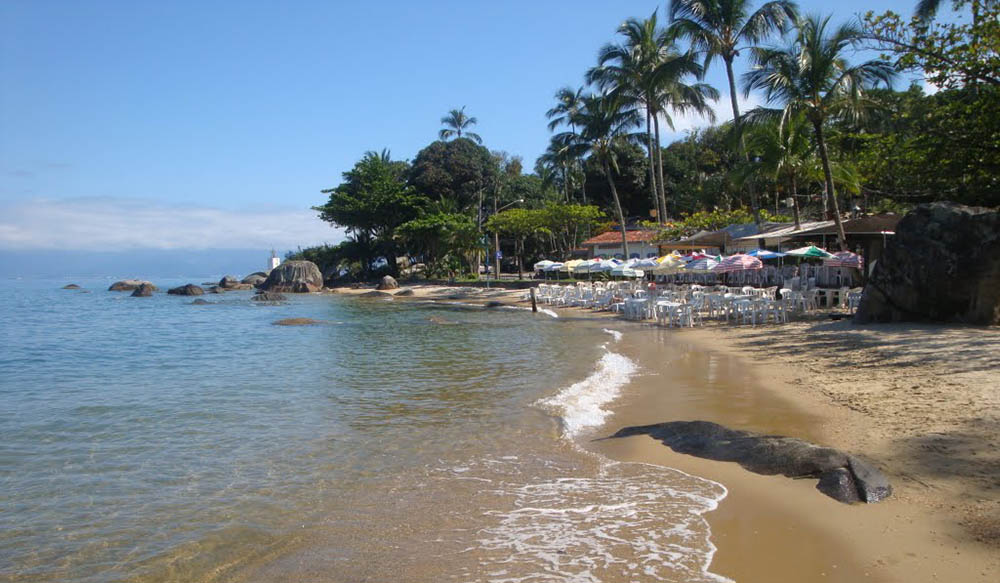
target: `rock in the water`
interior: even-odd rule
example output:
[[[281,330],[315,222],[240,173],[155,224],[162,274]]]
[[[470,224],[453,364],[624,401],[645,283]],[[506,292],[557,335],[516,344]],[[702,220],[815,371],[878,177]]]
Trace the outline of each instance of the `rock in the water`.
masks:
[[[166,292],[170,295],[186,295],[190,296],[201,295],[205,293],[204,289],[194,284],[188,284],[170,289]]]
[[[287,297],[280,293],[276,292],[270,292],[263,291],[259,292],[251,298],[253,301],[264,302],[279,302],[286,301]]]
[[[323,322],[307,318],[287,318],[273,322],[274,325],[285,326],[301,326],[321,324]]]
[[[139,288],[140,286],[145,285],[152,287],[152,291],[158,291],[158,289],[150,282],[142,280],[123,280],[114,283],[109,287],[109,291],[133,291]]]
[[[266,280],[258,286],[259,290],[292,293],[308,293],[321,290],[323,286],[323,279],[320,270],[314,263],[307,261],[286,261],[271,271]]]
[[[908,321],[951,321],[985,325],[1000,324],[1000,210],[938,202],[917,206],[898,222],[895,235],[891,237],[866,286],[855,319],[858,323]]]
[[[391,298],[393,294],[389,294],[388,292],[374,290],[359,295],[359,297],[370,298]]]
[[[391,276],[385,275],[377,286],[377,290],[384,290],[397,289],[399,286],[398,282]]]
[[[212,286],[207,288],[207,293],[216,294],[220,294],[225,292],[226,290],[215,285]]]
[[[489,300],[491,301],[487,301],[484,305],[485,308],[495,308],[505,306],[503,305],[506,305],[499,301],[493,300]]]
[[[850,503],[859,501],[876,502],[890,496],[891,488],[886,477],[875,468],[856,457],[834,449],[817,446],[795,438],[755,434],[751,432],[734,430],[707,421],[678,421],[645,426],[629,427],[620,430],[611,437],[623,437],[646,434],[658,439],[675,451],[713,460],[737,462],[747,470],[766,475],[780,474],[794,478],[812,477],[821,479],[817,489],[841,502]]]
[[[252,286],[256,286],[265,281],[267,277],[263,272],[257,272],[244,277],[241,281],[242,284],[246,284]]]
[[[62,287],[61,289],[73,290],[80,289],[80,286],[72,283]]]
[[[196,299],[191,302],[191,305],[208,305],[212,303],[207,301],[203,299]]]
[[[156,289],[152,284],[143,283],[139,287],[135,289],[131,295],[131,297],[151,297]]]
[[[395,296],[399,296],[403,297],[408,296],[413,296],[415,292],[411,289],[402,289],[400,290],[393,295]]]
[[[240,284],[240,280],[234,276],[230,275],[225,275],[217,284],[219,287],[228,289],[233,288]]]

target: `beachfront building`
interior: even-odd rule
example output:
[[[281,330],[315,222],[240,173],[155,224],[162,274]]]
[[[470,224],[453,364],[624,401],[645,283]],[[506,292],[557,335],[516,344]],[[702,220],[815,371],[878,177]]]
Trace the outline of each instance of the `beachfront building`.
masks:
[[[588,258],[596,257],[625,259],[623,249],[621,232],[617,230],[612,230],[583,241],[582,246],[588,250]],[[660,253],[659,245],[653,241],[657,233],[650,230],[629,230],[625,232],[628,245],[630,258],[637,258],[658,257]]]

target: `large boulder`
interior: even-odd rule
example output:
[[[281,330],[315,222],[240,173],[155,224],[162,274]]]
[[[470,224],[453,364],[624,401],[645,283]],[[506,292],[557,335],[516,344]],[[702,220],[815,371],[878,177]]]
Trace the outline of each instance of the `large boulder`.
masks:
[[[267,277],[267,274],[260,272],[256,272],[245,277],[241,281],[241,283],[253,286],[257,286],[265,281]]]
[[[217,285],[222,288],[227,289],[236,288],[240,284],[240,280],[234,276],[230,275],[225,275],[218,283]]]
[[[830,448],[817,446],[796,438],[766,435],[730,429],[708,421],[678,421],[622,429],[612,436],[617,438],[644,434],[656,438],[677,452],[714,460],[736,462],[749,471],[766,475],[780,474],[793,478],[819,478],[817,488],[825,494],[845,503],[861,502],[874,503],[889,497],[892,490],[887,478],[877,469],[858,457]]]
[[[943,321],[987,325],[1000,323],[1000,211],[941,202],[917,206],[898,223],[895,236],[891,237],[866,286],[855,319],[858,323],[909,321]]]
[[[399,286],[398,281],[391,276],[385,275],[381,280],[377,287],[378,290],[388,290],[397,289]]]
[[[287,301],[287,297],[278,292],[260,291],[250,299],[259,302],[266,302],[270,303]]]
[[[143,283],[135,289],[131,295],[131,297],[151,297],[156,289],[152,284],[147,283]]]
[[[191,296],[202,295],[205,293],[204,289],[199,286],[192,284],[187,284],[185,285],[169,289],[167,293],[170,295],[182,295]]]
[[[109,291],[134,291],[143,285],[147,285],[151,287],[153,291],[158,291],[158,288],[148,281],[140,280],[122,280],[112,284],[109,288]]]
[[[271,271],[266,280],[257,287],[264,291],[291,293],[308,293],[321,290],[323,286],[323,277],[318,267],[310,261],[286,261]]]

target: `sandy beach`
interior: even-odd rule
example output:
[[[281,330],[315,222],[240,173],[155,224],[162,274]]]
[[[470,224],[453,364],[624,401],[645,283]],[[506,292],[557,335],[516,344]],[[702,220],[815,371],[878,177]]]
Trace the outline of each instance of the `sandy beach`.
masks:
[[[847,320],[831,321],[824,316],[777,326],[727,326],[710,322],[703,328],[677,330],[630,322],[576,308],[556,309],[562,317],[603,317],[627,334],[618,349],[637,361],[645,372],[629,386],[601,433],[608,436],[623,427],[679,420],[706,420],[739,429],[791,436],[861,455],[883,470],[893,483],[894,496],[878,504],[848,506],[817,492],[814,481],[752,474],[734,463],[710,461],[676,453],[649,436],[594,440],[586,446],[614,459],[665,465],[724,483],[730,494],[708,517],[717,549],[711,570],[739,581],[993,581],[1000,564],[1000,329],[945,325],[854,325]],[[706,388],[695,379],[684,387],[664,386],[657,371],[670,364],[664,353],[676,342],[690,343],[726,367],[740,367],[744,381]],[[520,303],[523,290],[415,286],[411,297],[447,301]],[[370,289],[339,289],[337,293],[362,294]]]

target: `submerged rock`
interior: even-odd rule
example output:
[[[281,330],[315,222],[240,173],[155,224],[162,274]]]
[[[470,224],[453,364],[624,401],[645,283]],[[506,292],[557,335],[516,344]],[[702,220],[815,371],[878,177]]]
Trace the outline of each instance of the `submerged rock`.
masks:
[[[402,289],[400,290],[394,294],[394,296],[405,297],[414,295],[414,291],[411,289]]]
[[[736,462],[749,471],[766,475],[780,474],[793,478],[819,478],[817,489],[843,503],[863,502],[874,503],[889,497],[892,490],[887,478],[878,470],[858,457],[830,448],[817,446],[796,438],[765,435],[731,429],[706,421],[676,421],[644,426],[622,428],[612,438],[646,434],[658,439],[675,451],[713,460]]]
[[[72,290],[81,289],[79,285],[71,283],[66,285],[61,288],[62,289]]]
[[[287,297],[280,293],[274,292],[269,292],[263,291],[259,292],[251,298],[253,301],[262,302],[279,302],[286,301]]]
[[[895,235],[891,237],[866,286],[855,319],[858,323],[909,321],[952,321],[983,325],[1000,324],[1000,210],[940,202],[917,206],[898,222]]]
[[[158,291],[158,288],[148,281],[140,280],[122,280],[112,284],[107,291],[134,291],[143,285],[147,285],[151,287],[153,291]]]
[[[171,288],[166,292],[170,295],[189,295],[187,296],[202,295],[205,293],[204,289],[194,284],[185,284],[187,285]]]
[[[325,323],[309,318],[287,318],[273,322],[274,325],[285,326],[298,326],[315,325]]]
[[[293,293],[309,293],[321,290],[323,286],[323,278],[319,269],[314,263],[307,261],[286,261],[271,271],[266,280],[258,285],[259,289],[266,291]]]
[[[210,302],[203,299],[197,299],[192,301],[190,305],[209,305],[213,303],[214,302]]]
[[[156,289],[152,284],[143,283],[132,292],[131,297],[151,297]]]
[[[359,295],[359,297],[368,298],[391,298],[392,294],[382,291],[373,290]]]

